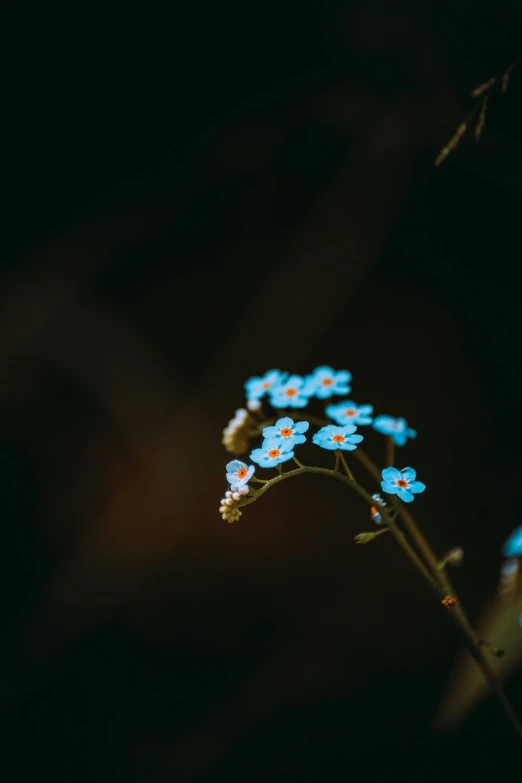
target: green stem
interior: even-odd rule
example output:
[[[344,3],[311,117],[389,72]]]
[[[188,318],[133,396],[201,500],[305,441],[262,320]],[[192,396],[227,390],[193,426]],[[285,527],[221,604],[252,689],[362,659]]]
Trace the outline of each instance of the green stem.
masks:
[[[355,479],[347,463],[343,453],[339,450],[336,451],[339,456],[343,466],[349,478],[350,478],[354,481],[356,480]]]
[[[494,671],[485,657],[481,648],[481,641],[477,636],[469,619],[460,601],[456,605],[450,612],[451,619],[457,626],[463,638],[467,648],[481,670],[491,690],[497,697],[516,732],[522,737],[522,727],[514,712]],[[458,599],[457,593],[445,570],[438,567],[439,562],[427,540],[417,525],[411,513],[398,498],[392,496],[391,501],[397,513],[403,521],[408,532],[425,559],[426,563],[429,567],[429,578],[436,591],[444,596],[451,595]],[[358,448],[354,453],[359,460],[380,484],[381,478],[380,471],[370,458]]]
[[[418,570],[435,591],[440,599],[444,597],[437,588],[437,584],[434,580],[395,522],[395,518],[390,515],[388,509],[377,502],[354,479],[329,469],[302,465],[294,470],[282,473],[266,482],[254,495],[243,500],[239,504],[240,508],[256,501],[270,488],[283,480],[307,473],[330,476],[352,488],[364,499],[369,506],[377,508],[398,543]]]

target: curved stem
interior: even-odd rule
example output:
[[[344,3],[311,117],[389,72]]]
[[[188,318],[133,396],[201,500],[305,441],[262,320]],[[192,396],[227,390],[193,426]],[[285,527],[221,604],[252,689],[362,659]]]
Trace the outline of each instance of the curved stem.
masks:
[[[440,598],[444,597],[430,573],[411,546],[402,532],[398,527],[394,517],[390,516],[388,509],[380,504],[353,479],[341,473],[329,469],[302,465],[296,469],[283,473],[266,482],[254,495],[246,498],[239,503],[240,508],[254,502],[273,486],[282,481],[306,473],[313,473],[333,477],[355,490],[366,502],[369,506],[377,508],[399,545]]]
[[[340,459],[348,477],[355,481],[355,479],[347,463],[343,453],[341,453],[343,452],[338,450],[339,455]]]
[[[497,697],[516,732],[522,737],[522,726],[513,710],[500,682],[483,653],[481,644],[465,611],[460,601],[456,605],[450,612],[451,619],[457,626],[463,637],[467,648],[481,670],[491,690]],[[438,560],[426,538],[417,525],[412,514],[398,498],[391,496],[391,502],[429,567],[430,581],[435,583],[435,589],[444,596],[451,595],[458,599],[457,593],[444,568],[440,570]],[[358,449],[354,452],[359,460],[368,470],[375,479],[380,482],[381,474],[376,465],[365,453]]]

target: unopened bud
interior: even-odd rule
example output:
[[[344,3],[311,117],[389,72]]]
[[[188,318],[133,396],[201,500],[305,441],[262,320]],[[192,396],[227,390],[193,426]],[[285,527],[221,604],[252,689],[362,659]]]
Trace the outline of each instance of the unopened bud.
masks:
[[[374,532],[366,532],[364,533],[360,533],[356,535],[354,539],[357,544],[365,544],[370,542],[379,534]]]
[[[459,565],[462,563],[464,556],[464,550],[459,547],[455,547],[448,552],[445,557],[446,563],[453,565]]]

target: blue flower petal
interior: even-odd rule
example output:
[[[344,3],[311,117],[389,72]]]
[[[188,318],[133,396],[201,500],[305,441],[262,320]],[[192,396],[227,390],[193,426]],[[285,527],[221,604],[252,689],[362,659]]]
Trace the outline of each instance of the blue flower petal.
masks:
[[[316,444],[328,450],[336,450],[341,445],[337,443],[335,443],[331,440],[321,439],[320,439],[312,441]]]
[[[293,458],[294,454],[293,450],[288,452],[283,454],[282,454],[277,458],[278,460],[278,464],[285,462]]]
[[[409,467],[407,467],[403,469],[399,472],[401,473],[403,478],[409,482],[413,482],[415,480],[416,476],[416,472],[413,468]]]
[[[383,491],[389,494],[397,494],[398,488],[396,484],[390,481],[382,481],[381,483],[381,487]]]
[[[422,482],[418,481],[415,481],[410,484],[409,488],[412,493],[421,493],[426,490],[426,485]]]
[[[399,498],[403,501],[407,503],[412,502],[414,498],[413,494],[407,489],[403,488],[398,488],[397,494]]]
[[[394,443],[398,446],[404,446],[408,439],[408,437],[406,431],[402,431],[404,432],[397,432],[392,434],[391,436]]]
[[[305,421],[301,421],[296,423],[294,428],[299,434],[303,434],[305,432],[309,429],[309,422]]]
[[[246,464],[236,459],[230,462],[226,465],[226,470],[231,473],[236,472],[242,467],[246,468],[247,466]]]
[[[278,428],[275,426],[268,426],[263,429],[262,433],[265,439],[268,438],[273,438],[278,436],[279,434]]]
[[[353,434],[355,435],[350,435],[348,439],[349,443],[353,444],[360,443],[364,438],[363,436],[358,434]]]
[[[283,417],[278,420],[275,425],[275,428],[278,433],[280,429],[286,428],[293,429],[294,425],[293,419],[289,417]]]
[[[264,448],[260,448],[253,450],[250,455],[250,459],[258,464],[262,465],[263,460],[265,457],[266,452]]]
[[[397,468],[393,467],[389,467],[382,470],[382,478],[388,481],[396,481],[401,478],[400,472]]]
[[[282,446],[280,438],[265,438],[262,443],[262,450],[268,451],[274,449],[280,449]]]

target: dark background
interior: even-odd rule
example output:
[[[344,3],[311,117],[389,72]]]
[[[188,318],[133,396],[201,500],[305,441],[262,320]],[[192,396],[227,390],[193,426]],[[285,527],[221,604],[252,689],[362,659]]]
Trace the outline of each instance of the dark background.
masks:
[[[398,459],[415,465],[429,489],[414,508],[437,553],[462,545],[468,560],[454,578],[473,618],[496,587],[502,541],[519,521],[520,419],[519,219],[522,196],[522,72],[514,70],[507,94],[491,98],[483,140],[467,137],[439,170],[432,162],[471,105],[470,90],[507,66],[519,54],[522,20],[519,2],[410,2],[175,0],[131,6],[123,3],[18,3],[8,32],[14,51],[5,70],[4,110],[6,191],[0,311],[2,544],[0,548],[2,764],[6,781],[316,781],[395,776],[408,780],[485,780],[522,771],[520,745],[496,703],[488,699],[456,733],[437,735],[429,728],[460,643],[452,626],[390,539],[355,548],[352,536],[370,526],[364,505],[316,477],[279,486],[229,527],[216,511],[225,486],[221,431],[242,401],[243,380],[272,366],[304,373],[324,362],[353,371],[353,397],[383,413],[404,415],[419,434]],[[514,705],[522,705],[522,679],[517,673],[507,685]],[[368,450],[381,461],[379,436],[368,433]],[[302,459],[321,459],[307,444]]]

